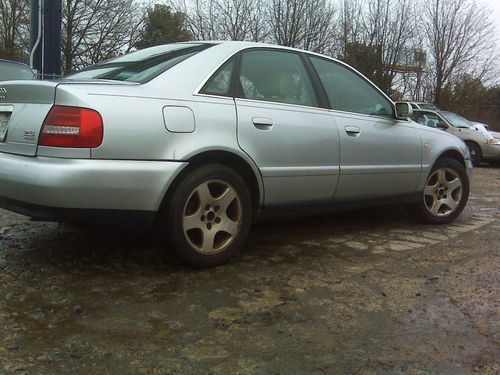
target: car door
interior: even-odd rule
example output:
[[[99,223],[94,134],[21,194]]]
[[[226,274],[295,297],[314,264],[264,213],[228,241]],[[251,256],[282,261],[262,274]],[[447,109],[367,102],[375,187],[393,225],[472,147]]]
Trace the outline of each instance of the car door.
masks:
[[[262,174],[265,192],[265,205],[269,207],[276,206],[307,205],[331,202],[337,185],[339,172],[339,136],[335,121],[326,108],[320,108],[318,98],[309,75],[300,54],[287,50],[258,48],[241,52],[240,68],[236,82],[236,103],[238,122],[238,141],[240,146],[255,162]]]
[[[314,56],[308,56],[319,78],[330,102],[332,116],[339,128],[340,142],[340,176],[336,196],[337,201],[365,198],[369,199],[381,197],[414,193],[421,174],[421,163],[422,145],[417,125],[406,120],[395,119],[393,104],[373,85],[358,73],[341,63]]]

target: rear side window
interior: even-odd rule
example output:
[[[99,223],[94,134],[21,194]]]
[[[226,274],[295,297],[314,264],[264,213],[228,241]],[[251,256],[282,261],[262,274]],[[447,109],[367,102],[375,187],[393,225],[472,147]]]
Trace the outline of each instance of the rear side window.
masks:
[[[210,44],[172,44],[170,45],[153,47],[103,62],[67,76],[64,78],[71,79],[102,79],[109,80],[126,81],[142,83],[147,82],[175,65],[200,52],[210,47]]]
[[[276,102],[309,106],[318,106],[317,99],[311,82],[299,55],[294,53],[270,50],[252,50],[242,53],[240,73],[237,90],[239,97],[250,99]]]
[[[213,95],[226,96],[231,96],[231,84],[233,73],[235,66],[235,59],[233,58],[222,66],[210,79],[201,91],[201,93]]]
[[[415,111],[412,116],[412,119],[417,122],[425,126],[433,127],[437,127],[438,124],[441,120],[437,115],[431,112],[429,112]]]
[[[309,57],[314,67],[318,74],[329,99],[332,110],[333,109],[364,114],[393,117],[393,107],[390,101],[386,98],[368,82],[353,71],[337,63],[323,59],[314,57]]]

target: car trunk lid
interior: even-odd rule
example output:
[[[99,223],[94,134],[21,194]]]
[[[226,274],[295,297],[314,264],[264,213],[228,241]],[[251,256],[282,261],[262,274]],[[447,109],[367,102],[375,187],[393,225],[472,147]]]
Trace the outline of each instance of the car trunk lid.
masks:
[[[45,118],[54,103],[57,82],[43,81],[9,81],[7,82],[0,82],[0,152],[27,155],[32,156],[36,154],[39,133]]]

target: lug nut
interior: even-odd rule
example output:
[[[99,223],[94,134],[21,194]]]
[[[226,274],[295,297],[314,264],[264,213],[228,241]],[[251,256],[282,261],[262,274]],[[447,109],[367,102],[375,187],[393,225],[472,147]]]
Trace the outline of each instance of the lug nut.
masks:
[[[210,205],[206,205],[205,210],[209,211],[208,210],[210,209]]]
[[[205,216],[203,214],[201,217],[201,221],[204,221],[205,220]]]
[[[215,220],[216,223],[220,223],[221,222],[221,218],[220,217],[216,217]]]
[[[207,223],[207,229],[211,230],[212,226],[212,224],[211,223]]]

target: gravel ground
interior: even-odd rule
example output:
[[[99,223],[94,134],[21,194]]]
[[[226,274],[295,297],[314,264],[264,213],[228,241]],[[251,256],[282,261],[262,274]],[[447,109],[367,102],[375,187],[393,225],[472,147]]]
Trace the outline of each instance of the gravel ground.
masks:
[[[298,220],[293,222],[255,225],[243,253],[227,265],[211,270],[195,271],[183,268],[169,261],[148,234],[105,228],[87,228],[47,223],[30,222],[27,218],[0,210],[0,373],[59,374],[175,374],[179,373],[244,374],[381,374],[442,374],[499,373],[500,247],[500,168],[475,168],[470,202],[455,224],[435,227],[417,224],[399,207],[388,207]]]

